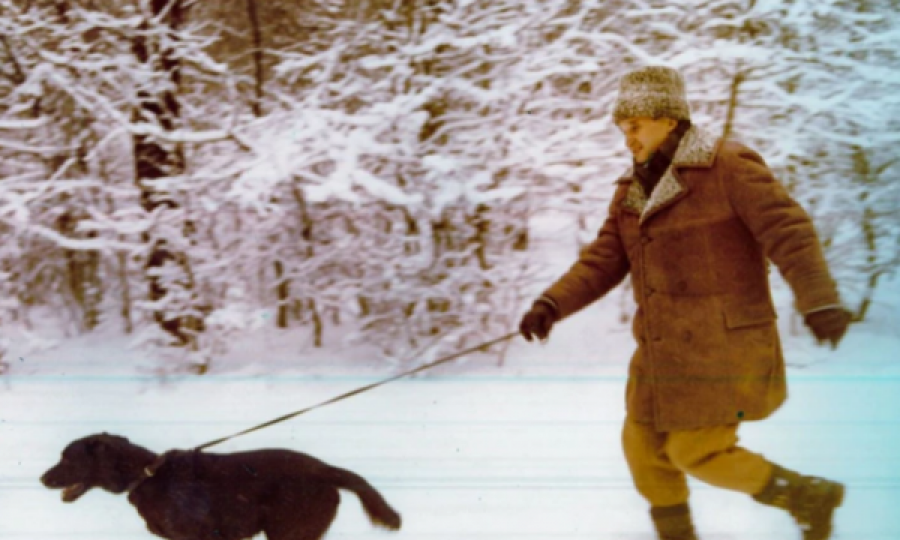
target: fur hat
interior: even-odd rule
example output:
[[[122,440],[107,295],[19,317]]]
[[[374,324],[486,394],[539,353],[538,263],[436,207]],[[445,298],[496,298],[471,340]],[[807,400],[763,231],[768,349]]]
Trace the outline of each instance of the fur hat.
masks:
[[[678,71],[671,68],[660,66],[649,66],[632,71],[623,76],[620,82],[619,94],[613,109],[613,118],[616,123],[628,118],[641,117],[660,118],[665,117],[677,120],[690,120],[690,109],[686,97],[684,81]]]

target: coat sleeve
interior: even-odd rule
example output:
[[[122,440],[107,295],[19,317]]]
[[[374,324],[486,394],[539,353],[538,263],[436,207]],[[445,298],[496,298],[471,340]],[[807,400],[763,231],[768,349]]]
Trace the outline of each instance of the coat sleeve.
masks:
[[[803,314],[829,307],[841,305],[837,287],[831,275],[814,225],[808,214],[789,194],[786,189],[773,175],[761,156],[753,150],[741,145],[735,145],[725,153],[724,173],[725,190],[734,209],[761,246],[766,257],[774,263],[794,293],[798,311]]]
[[[563,319],[577,312],[602,297],[624,280],[630,270],[630,264],[618,229],[618,205],[628,188],[628,184],[621,184],[610,204],[608,215],[596,238],[588,245],[582,249],[577,260],[562,277],[546,290],[542,296],[556,307],[559,318]]]

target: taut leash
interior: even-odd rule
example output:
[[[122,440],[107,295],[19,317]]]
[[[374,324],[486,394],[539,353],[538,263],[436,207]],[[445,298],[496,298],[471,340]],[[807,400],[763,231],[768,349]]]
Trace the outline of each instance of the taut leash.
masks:
[[[375,383],[367,385],[345,393],[320,403],[277,418],[229,436],[217,439],[197,447],[193,450],[198,451],[237,437],[284,421],[321,407],[346,399],[402,378],[434,367],[470,353],[487,348],[495,344],[511,339],[519,333],[513,332],[503,336],[457,352],[413,369]]]

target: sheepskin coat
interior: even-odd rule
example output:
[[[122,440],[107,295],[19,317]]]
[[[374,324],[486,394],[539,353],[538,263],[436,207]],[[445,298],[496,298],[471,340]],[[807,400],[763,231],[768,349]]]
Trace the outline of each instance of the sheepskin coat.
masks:
[[[630,362],[626,394],[626,413],[636,421],[654,425],[658,431],[694,429],[764,419],[778,409],[787,398],[786,373],[768,278],[770,260],[775,264],[793,291],[800,313],[840,303],[836,286],[830,274],[813,223],[803,208],[792,198],[756,152],[737,142],[719,140],[694,125],[685,133],[670,165],[648,199],[630,171],[618,180],[607,217],[596,239],[583,249],[576,263],[544,293],[557,307],[561,319],[568,317],[608,293],[630,274],[637,308],[632,329],[638,346]]]

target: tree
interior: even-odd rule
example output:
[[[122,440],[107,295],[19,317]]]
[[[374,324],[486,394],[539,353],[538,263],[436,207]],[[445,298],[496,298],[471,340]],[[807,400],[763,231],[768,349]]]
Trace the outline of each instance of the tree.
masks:
[[[630,162],[610,117],[619,77],[634,66],[658,62],[682,68],[697,122],[757,147],[816,219],[842,282],[858,274],[849,297],[862,318],[875,302],[878,279],[896,268],[899,227],[892,212],[896,103],[894,20],[880,15],[889,2],[772,3],[713,0],[702,2],[526,2],[372,1],[338,5],[314,0],[228,3],[21,0],[0,7],[0,238],[0,317],[38,330],[31,314],[47,309],[77,332],[121,320],[136,344],[172,340],[185,344],[192,362],[203,365],[264,323],[261,315],[276,310],[275,326],[286,331],[310,330],[312,347],[332,346],[337,338],[371,347],[394,362],[430,346],[415,362],[512,329],[522,307],[543,285],[531,220],[550,213],[575,222],[576,244],[589,242],[603,218],[616,179]]]

